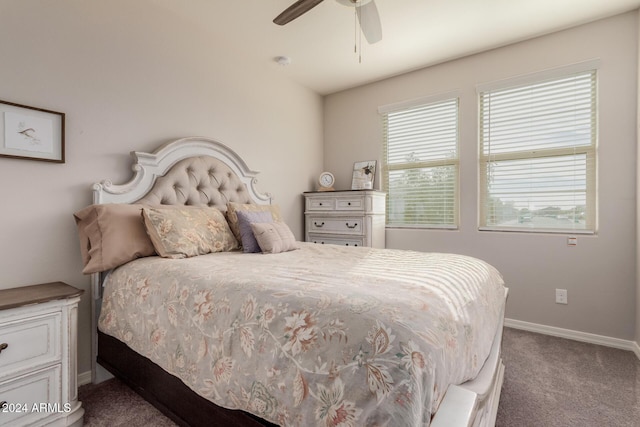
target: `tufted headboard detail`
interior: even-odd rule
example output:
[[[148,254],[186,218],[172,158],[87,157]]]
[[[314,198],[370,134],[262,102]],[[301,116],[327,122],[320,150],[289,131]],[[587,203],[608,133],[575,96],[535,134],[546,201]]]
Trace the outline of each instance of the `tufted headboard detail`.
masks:
[[[110,203],[145,203],[153,205],[174,205],[213,206],[225,212],[227,202],[271,204],[271,194],[258,192],[256,186],[258,172],[250,170],[242,159],[231,149],[215,140],[199,137],[189,137],[167,143],[152,153],[136,152],[131,153],[135,161],[132,167],[134,175],[130,181],[121,185],[105,180],[93,186],[93,200],[95,204]]]
[[[226,211],[228,202],[253,203],[246,186],[236,174],[223,161],[207,156],[199,156],[185,159],[178,162],[162,177],[158,177],[150,191],[137,202],[152,205],[183,205],[216,207],[222,211]]]

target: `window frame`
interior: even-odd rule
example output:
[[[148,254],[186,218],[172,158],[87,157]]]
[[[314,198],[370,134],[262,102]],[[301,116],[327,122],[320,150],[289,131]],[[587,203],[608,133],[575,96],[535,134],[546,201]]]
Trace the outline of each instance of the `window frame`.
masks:
[[[383,191],[387,192],[385,223],[386,228],[411,229],[433,229],[458,230],[460,226],[460,95],[458,91],[451,91],[439,94],[400,102],[379,107],[378,111],[383,117],[383,156],[381,174]],[[387,125],[388,115],[421,107],[443,103],[448,101],[455,101],[455,158],[448,159],[430,160],[389,165],[388,160],[388,140]],[[454,184],[453,207],[452,215],[453,219],[453,224],[421,223],[389,223],[390,217],[389,212],[391,199],[389,186],[390,172],[400,170],[418,170],[442,166],[451,166],[455,167]]]
[[[527,75],[476,86],[478,109],[478,231],[507,231],[531,233],[584,234],[596,234],[598,227],[598,165],[597,154],[599,129],[598,122],[598,72],[600,64],[600,60],[592,60]],[[504,153],[485,155],[483,144],[483,114],[482,95],[488,92],[520,88],[563,79],[575,75],[593,73],[593,91],[591,95],[593,109],[591,127],[591,144],[559,148],[537,148],[510,153]],[[523,226],[488,225],[488,204],[486,200],[489,195],[487,170],[492,162],[515,160],[538,159],[577,155],[585,155],[585,209],[591,214],[587,218],[584,228],[537,227]]]

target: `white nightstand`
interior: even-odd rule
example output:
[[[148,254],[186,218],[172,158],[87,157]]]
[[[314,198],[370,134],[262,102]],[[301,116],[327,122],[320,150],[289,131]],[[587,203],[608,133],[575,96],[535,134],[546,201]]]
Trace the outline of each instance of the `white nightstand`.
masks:
[[[321,244],[336,244],[350,246],[361,246],[381,248],[385,248],[385,204],[386,194],[375,190],[348,190],[344,191],[305,192],[305,241]]]
[[[84,410],[78,400],[77,389],[77,327],[78,303],[84,291],[59,282],[0,290],[0,425],[21,426],[82,426]]]

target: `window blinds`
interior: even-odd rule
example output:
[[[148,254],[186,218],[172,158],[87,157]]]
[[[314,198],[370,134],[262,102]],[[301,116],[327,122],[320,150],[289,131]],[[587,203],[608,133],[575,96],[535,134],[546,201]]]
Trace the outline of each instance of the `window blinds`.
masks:
[[[590,70],[526,85],[480,92],[480,229],[506,229],[546,231],[596,232],[596,70]]]
[[[456,228],[458,223],[458,99],[454,98],[436,102],[383,112],[383,126],[384,134],[383,143],[384,155],[383,184],[387,195],[387,225],[398,227],[419,227]]]

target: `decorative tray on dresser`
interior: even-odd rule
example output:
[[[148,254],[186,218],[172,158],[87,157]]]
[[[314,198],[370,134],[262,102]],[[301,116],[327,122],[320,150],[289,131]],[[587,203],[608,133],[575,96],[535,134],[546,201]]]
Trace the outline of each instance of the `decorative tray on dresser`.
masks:
[[[361,246],[381,248],[385,248],[385,193],[373,190],[347,190],[343,191],[331,191],[305,192],[305,241],[321,244],[334,244],[352,246]]]
[[[0,425],[15,426],[82,426],[84,410],[78,400],[77,387],[77,327],[78,303],[84,291],[60,282],[0,290]]]

